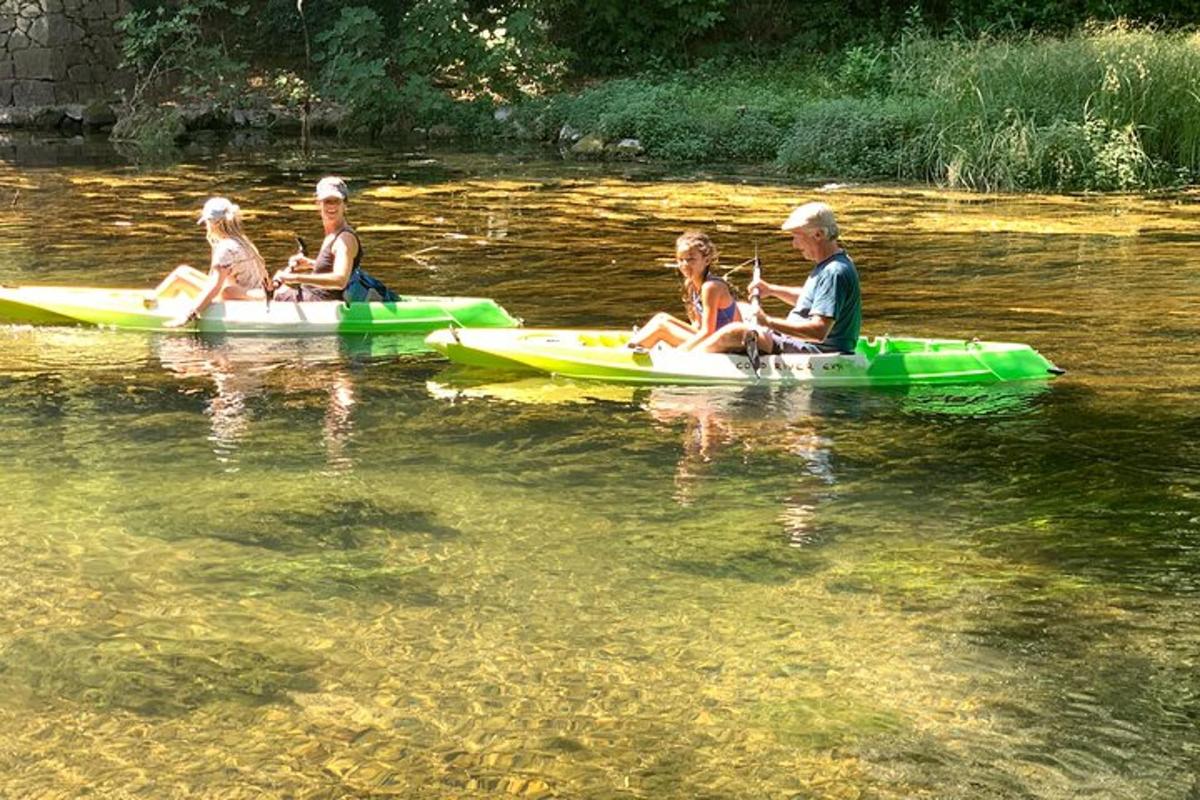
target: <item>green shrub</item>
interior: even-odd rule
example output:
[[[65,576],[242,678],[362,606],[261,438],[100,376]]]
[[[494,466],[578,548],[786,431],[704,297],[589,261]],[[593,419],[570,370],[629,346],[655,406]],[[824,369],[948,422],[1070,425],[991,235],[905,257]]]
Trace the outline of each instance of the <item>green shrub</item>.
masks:
[[[219,36],[210,31],[215,21],[244,16],[249,7],[224,0],[186,0],[173,8],[135,9],[123,16],[114,26],[121,35],[121,64],[132,75],[132,84],[124,96],[123,124],[114,129],[114,138],[127,141],[141,139],[158,143],[182,134],[182,126],[176,131],[177,116],[156,107],[166,99],[175,99],[190,103],[200,101],[229,104],[239,99],[244,90],[248,65],[232,56]]]
[[[778,149],[778,163],[789,173],[811,177],[845,179],[903,179],[924,178],[928,169],[931,108],[927,102],[914,100],[865,98],[845,98],[812,102],[800,109],[796,116],[793,129]]]
[[[401,93],[388,73],[389,59],[378,54],[384,51],[384,33],[382,23],[376,12],[365,6],[344,7],[334,25],[316,35],[315,41],[319,48],[313,59],[320,64],[320,88],[323,96],[346,105],[350,111],[345,128],[349,131],[378,132],[394,125],[402,107]]]

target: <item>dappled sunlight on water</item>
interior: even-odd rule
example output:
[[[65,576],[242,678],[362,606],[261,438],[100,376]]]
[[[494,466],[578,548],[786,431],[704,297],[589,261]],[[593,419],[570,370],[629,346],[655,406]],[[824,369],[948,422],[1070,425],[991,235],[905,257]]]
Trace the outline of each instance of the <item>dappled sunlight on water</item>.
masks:
[[[337,170],[352,180],[351,218],[363,235],[369,269],[403,292],[490,295],[530,324],[627,326],[679,301],[675,275],[660,267],[685,226],[713,231],[728,270],[761,248],[769,277],[800,281],[805,269],[776,228],[792,202],[819,195],[837,206],[864,283],[866,332],[1026,341],[1069,370],[1052,384],[884,392],[611,386],[451,368],[411,337],[218,338],[56,328],[0,327],[0,433],[4,438],[0,579],[0,797],[483,797],[1180,798],[1195,792],[1196,656],[1200,646],[1200,431],[1197,426],[1200,273],[1190,267],[1198,208],[1193,197],[981,197],[922,189],[849,187],[823,192],[756,175],[564,164],[522,157],[329,149],[305,160],[292,151],[194,153],[180,166],[130,168],[117,159],[42,167],[0,164],[0,200],[21,193],[0,224],[0,282],[150,286],[172,264],[206,258],[194,213],[209,193],[227,193],[246,209],[248,230],[270,262],[285,260],[297,233],[314,242],[320,231],[307,195],[315,178]]]

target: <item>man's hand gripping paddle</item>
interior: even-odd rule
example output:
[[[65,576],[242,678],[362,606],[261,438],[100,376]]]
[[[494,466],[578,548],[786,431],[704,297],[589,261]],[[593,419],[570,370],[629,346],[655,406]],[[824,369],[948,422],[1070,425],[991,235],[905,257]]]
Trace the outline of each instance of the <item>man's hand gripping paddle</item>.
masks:
[[[747,331],[744,343],[745,350],[756,379],[760,377],[761,356],[760,358],[757,326]],[[752,284],[756,287],[750,291],[750,308],[756,321],[760,308],[760,294],[757,284],[761,277],[761,264],[758,253],[758,249],[756,244],[752,270]]]

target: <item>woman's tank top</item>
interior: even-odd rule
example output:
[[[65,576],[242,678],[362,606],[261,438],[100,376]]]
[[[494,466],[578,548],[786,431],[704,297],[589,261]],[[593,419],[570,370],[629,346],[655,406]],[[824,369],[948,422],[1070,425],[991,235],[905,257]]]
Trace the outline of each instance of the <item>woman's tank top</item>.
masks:
[[[334,263],[333,245],[343,232],[348,232],[353,236],[358,245],[356,254],[352,265],[352,269],[360,267],[363,254],[361,242],[354,229],[348,225],[344,225],[331,237],[327,237],[328,244],[324,243],[315,260],[313,272],[316,274],[333,272]],[[303,299],[307,301],[334,300],[340,301],[344,299],[343,289],[332,289],[307,285],[303,285]]]

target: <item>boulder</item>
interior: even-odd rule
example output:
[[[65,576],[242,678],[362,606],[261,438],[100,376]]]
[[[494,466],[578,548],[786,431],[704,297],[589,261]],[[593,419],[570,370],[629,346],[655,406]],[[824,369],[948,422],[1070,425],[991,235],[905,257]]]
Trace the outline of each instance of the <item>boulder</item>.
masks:
[[[601,137],[595,134],[590,134],[578,140],[570,149],[570,153],[578,158],[598,158],[604,155],[605,149],[605,142]]]
[[[234,127],[262,129],[270,127],[274,117],[267,109],[257,108],[240,108],[231,110],[230,117]]]
[[[627,160],[636,158],[640,156],[644,153],[644,149],[639,140],[635,138],[625,138],[614,144],[610,145],[606,148],[607,154],[612,158],[620,160]]]
[[[196,103],[177,107],[176,111],[186,131],[224,129],[229,127],[229,119],[222,109],[218,108],[215,103]]]
[[[571,145],[577,142],[582,138],[583,134],[566,122],[561,128],[558,135],[558,141],[560,145]]]
[[[85,128],[92,129],[101,129],[110,127],[115,124],[117,117],[112,107],[106,102],[98,100],[88,104],[83,108],[82,123]]]

